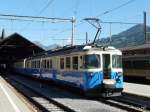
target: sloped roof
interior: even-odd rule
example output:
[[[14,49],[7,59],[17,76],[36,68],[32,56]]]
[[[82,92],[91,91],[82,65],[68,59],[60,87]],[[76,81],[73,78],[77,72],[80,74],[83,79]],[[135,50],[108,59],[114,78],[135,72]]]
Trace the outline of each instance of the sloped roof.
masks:
[[[44,50],[30,41],[25,38],[17,33],[15,33],[11,35],[1,41],[0,42],[0,61],[9,61],[17,59],[20,59],[31,56],[38,53],[43,52],[44,52]]]

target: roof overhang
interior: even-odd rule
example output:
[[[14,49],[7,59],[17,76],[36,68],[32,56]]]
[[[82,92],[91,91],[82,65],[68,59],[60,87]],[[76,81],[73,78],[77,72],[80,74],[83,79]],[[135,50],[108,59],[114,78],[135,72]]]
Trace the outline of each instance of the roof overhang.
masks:
[[[45,50],[38,46],[33,43],[25,38],[19,34],[17,33],[15,33],[11,35],[4,39],[0,41],[0,63],[10,62],[14,61],[18,59],[21,59],[26,58],[32,56],[41,52],[44,52]]]

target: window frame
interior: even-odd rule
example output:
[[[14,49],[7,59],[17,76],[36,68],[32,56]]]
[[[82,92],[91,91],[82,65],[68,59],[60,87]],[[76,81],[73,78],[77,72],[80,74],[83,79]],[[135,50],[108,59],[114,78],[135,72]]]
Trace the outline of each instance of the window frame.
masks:
[[[65,58],[62,57],[60,58],[60,68],[62,70],[65,69]],[[63,61],[62,60],[63,60]],[[62,62],[61,62],[62,61]]]
[[[83,68],[86,69],[97,69],[101,68],[102,64],[101,66],[101,55],[99,54],[87,54],[83,55],[82,59],[83,57]],[[86,67],[85,58],[85,56],[91,56],[89,55],[94,55],[98,56],[98,66],[93,68],[90,68]]]
[[[79,68],[79,56],[73,56],[72,59],[72,69],[74,70],[78,70]],[[77,60],[74,60],[74,58],[77,58]],[[74,63],[74,61],[77,61],[77,63]]]
[[[122,61],[123,63],[122,59],[122,55],[116,54],[112,54],[111,58],[112,62],[112,68],[115,69],[122,69],[123,68],[123,64]],[[120,56],[120,62],[118,63],[122,63],[120,65],[122,66],[117,66],[115,65],[114,67],[114,65],[113,61],[114,63],[113,58],[115,56]],[[115,64],[116,64],[116,63],[115,62]]]
[[[66,69],[71,69],[71,57],[66,57],[65,64]],[[69,62],[68,60],[69,58]],[[69,65],[69,66],[68,67],[68,65]]]

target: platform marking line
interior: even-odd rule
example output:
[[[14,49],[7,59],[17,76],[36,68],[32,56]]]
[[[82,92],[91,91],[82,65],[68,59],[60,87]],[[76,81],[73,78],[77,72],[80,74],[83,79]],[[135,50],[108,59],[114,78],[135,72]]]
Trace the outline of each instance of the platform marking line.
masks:
[[[5,89],[1,83],[0,82],[0,86],[3,91],[7,97],[9,101],[13,107],[15,111],[16,112],[21,112],[17,106],[13,101]]]

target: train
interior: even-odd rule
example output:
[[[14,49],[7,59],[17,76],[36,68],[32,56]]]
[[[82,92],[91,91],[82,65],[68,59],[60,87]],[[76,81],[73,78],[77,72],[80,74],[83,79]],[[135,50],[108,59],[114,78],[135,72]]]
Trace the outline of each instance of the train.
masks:
[[[122,52],[118,49],[117,49],[112,46],[87,45],[74,45],[76,46],[65,47],[53,50],[48,51],[40,55],[38,55],[20,60],[17,60],[13,65],[13,67],[16,73],[17,73],[42,79],[43,80],[51,80],[58,83],[69,85],[69,86],[81,89],[86,93],[92,95],[107,97],[120,96],[123,90],[123,79],[122,58]]]
[[[124,76],[129,79],[141,79],[139,80],[144,79],[149,79],[150,77],[150,54],[137,54],[135,55],[123,56],[123,62]]]

